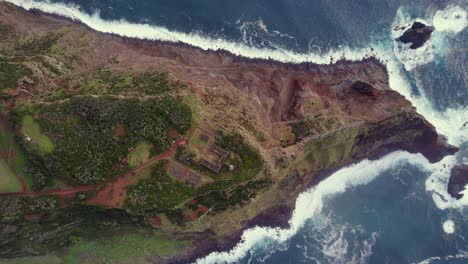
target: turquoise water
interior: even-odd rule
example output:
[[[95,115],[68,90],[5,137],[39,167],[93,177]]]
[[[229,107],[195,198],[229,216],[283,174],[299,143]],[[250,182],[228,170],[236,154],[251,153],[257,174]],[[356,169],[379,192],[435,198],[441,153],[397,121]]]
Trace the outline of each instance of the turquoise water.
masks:
[[[107,1],[103,0],[56,0],[52,3],[64,3],[75,7],[74,12],[99,15],[104,21],[119,20],[167,28],[171,32],[191,33],[210,41],[218,38],[242,44],[246,47],[267,48],[288,52],[306,53],[311,60],[328,52],[346,50],[345,59],[364,49],[378,48],[379,56],[388,61],[393,88],[406,95],[430,121],[456,145],[462,148],[460,154],[431,166],[418,155],[396,154],[379,162],[355,167],[331,177],[331,183],[325,182],[318,189],[307,192],[298,201],[296,212],[299,216],[292,220],[293,228],[289,230],[270,230],[256,229],[246,233],[243,244],[234,250],[200,259],[199,263],[228,261],[246,263],[468,263],[468,220],[467,201],[454,201],[448,197],[445,188],[449,170],[454,164],[467,162],[467,131],[460,126],[468,120],[467,57],[466,49],[467,31],[460,21],[460,15],[466,19],[467,1],[326,0],[244,0],[230,1],[208,0],[180,0],[176,1],[154,0]],[[396,48],[394,26],[412,22],[417,18],[436,25],[436,30],[424,53]],[[345,190],[328,190],[327,184],[333,184],[334,179],[350,181]],[[437,17],[453,18],[452,23],[438,23]],[[190,43],[194,38],[176,35],[178,39]],[[14,0],[18,5],[32,2]],[[455,227],[451,231],[450,220]],[[242,54],[243,48],[235,51]]]

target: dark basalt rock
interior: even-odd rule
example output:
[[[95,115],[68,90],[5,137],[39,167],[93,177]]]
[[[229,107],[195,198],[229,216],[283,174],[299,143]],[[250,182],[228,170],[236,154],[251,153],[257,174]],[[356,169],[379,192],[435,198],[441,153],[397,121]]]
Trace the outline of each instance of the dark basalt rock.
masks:
[[[398,38],[398,40],[404,43],[412,43],[412,44],[409,49],[416,49],[424,45],[429,39],[431,35],[434,30],[434,27],[430,26],[426,26],[425,24],[418,22],[414,22],[411,28],[404,32],[402,36]]]
[[[468,184],[468,165],[464,164],[462,165],[458,165],[453,168],[452,167],[451,174],[448,185],[448,193],[453,197],[457,199],[461,199],[464,195],[460,193],[464,190],[465,186]]]
[[[357,81],[351,85],[351,88],[362,94],[370,96],[374,96],[376,91],[376,89],[371,85],[365,82],[359,81]]]

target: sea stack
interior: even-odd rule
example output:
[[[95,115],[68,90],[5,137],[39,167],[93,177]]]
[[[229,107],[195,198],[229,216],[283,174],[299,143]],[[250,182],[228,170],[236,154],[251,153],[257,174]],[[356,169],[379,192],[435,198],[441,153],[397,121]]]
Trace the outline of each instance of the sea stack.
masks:
[[[452,168],[451,173],[451,174],[448,185],[448,192],[453,198],[460,199],[463,197],[463,193],[460,193],[464,191],[465,187],[468,183],[468,165],[466,164],[461,164],[463,165],[458,165]]]
[[[416,49],[421,47],[429,40],[431,35],[435,28],[431,26],[428,26],[420,22],[414,22],[413,25],[409,29],[405,31],[403,35],[398,38],[398,40],[404,43],[411,43],[410,49]]]

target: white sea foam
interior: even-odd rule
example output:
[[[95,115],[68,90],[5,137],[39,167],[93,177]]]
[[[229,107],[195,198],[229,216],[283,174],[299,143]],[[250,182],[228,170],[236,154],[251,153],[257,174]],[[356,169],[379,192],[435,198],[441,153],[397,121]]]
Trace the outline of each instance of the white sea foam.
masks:
[[[467,128],[462,129],[462,125],[466,122],[466,114],[468,110],[466,107],[456,109],[452,108],[448,109],[444,112],[435,111],[426,96],[416,96],[411,92],[411,88],[405,76],[404,70],[384,43],[371,43],[369,48],[355,49],[344,47],[324,53],[298,53],[293,51],[281,49],[270,49],[250,47],[218,38],[212,38],[195,33],[188,34],[169,30],[165,28],[147,24],[138,24],[120,20],[105,21],[97,13],[90,15],[80,11],[79,7],[69,4],[34,1],[30,0],[6,0],[26,9],[38,9],[42,11],[67,17],[81,22],[98,31],[136,38],[186,43],[207,50],[226,50],[234,54],[252,58],[270,58],[278,61],[295,63],[310,62],[321,64],[329,64],[341,58],[354,61],[373,56],[378,59],[387,66],[390,77],[390,86],[410,100],[427,119],[435,124],[438,130],[449,137],[450,143],[457,144],[467,140]],[[411,23],[407,17],[400,11],[394,24],[402,25]],[[451,7],[442,10],[444,14],[453,9],[460,14],[460,7]],[[411,56],[422,61],[421,57],[429,57],[422,54],[414,54]],[[459,32],[459,29],[453,31]]]
[[[5,0],[28,10],[33,9],[37,9],[41,11],[66,17],[83,23],[91,28],[101,32],[116,34],[127,37],[144,39],[186,43],[207,50],[217,50],[221,49],[226,50],[234,54],[252,58],[256,58],[273,59],[277,61],[299,63],[309,61],[322,64],[328,64],[340,58],[346,58],[350,60],[358,60],[370,56],[368,48],[367,50],[354,51],[349,48],[343,48],[339,50],[331,51],[325,54],[305,54],[287,50],[249,47],[239,43],[229,41],[219,38],[214,38],[202,35],[198,33],[184,33],[170,30],[166,28],[147,24],[140,24],[129,22],[123,19],[119,20],[104,20],[99,16],[99,12],[90,15],[81,11],[78,6],[61,3],[53,3],[46,1],[20,0]]]
[[[363,226],[359,225],[355,226],[348,223],[338,223],[336,215],[331,211],[325,215],[321,211],[310,219],[301,231],[302,239],[308,242],[302,247],[303,251],[303,257],[309,260],[313,259],[308,252],[311,248],[314,253],[312,253],[316,258],[318,255],[322,262],[329,263],[347,263],[351,264],[366,263],[369,257],[372,255],[373,249],[378,237],[378,233],[374,232],[369,234]]]
[[[303,227],[304,223],[314,215],[320,213],[324,204],[324,200],[341,193],[350,188],[361,185],[367,184],[384,171],[392,168],[404,162],[410,161],[411,164],[424,169],[431,165],[421,154],[410,154],[406,152],[394,152],[377,161],[373,161],[365,160],[352,166],[342,169],[326,179],[313,188],[299,195],[293,215],[289,223],[290,229],[256,227],[245,231],[242,237],[242,241],[231,250],[227,252],[215,252],[197,261],[197,263],[234,263],[248,254],[249,250],[257,244],[262,243],[271,243],[271,241],[282,243],[287,241]],[[347,245],[341,240],[335,244],[330,245],[329,251],[341,250]]]
[[[454,33],[458,33],[464,30],[468,23],[467,16],[467,12],[462,8],[458,6],[454,6],[450,5],[446,9],[437,11],[433,19],[433,24],[436,30],[440,31],[444,31]]]
[[[445,233],[449,234],[453,234],[455,231],[455,223],[451,220],[446,220],[443,224],[443,229]]]
[[[243,19],[237,19],[236,23],[241,34],[243,43],[249,46],[254,46],[271,47],[277,49],[281,49],[281,45],[278,44],[278,40],[281,40],[287,43],[293,44],[297,44],[295,37],[277,30],[272,30],[267,27],[261,18],[254,21],[243,21]]]
[[[419,90],[420,95],[415,95],[411,90],[411,86],[406,74],[405,74],[404,70],[398,62],[394,60],[390,60],[385,64],[389,72],[389,82],[392,89],[397,91],[411,101],[413,105],[417,107],[417,111],[421,114],[438,129],[437,131],[447,137],[449,143],[459,146],[464,142],[468,141],[468,127],[464,125],[468,120],[467,118],[468,114],[468,107],[464,106],[455,107],[448,107],[445,111],[441,112],[434,110],[433,105],[425,94],[424,90]]]
[[[449,44],[447,38],[463,31],[467,24],[467,13],[462,7],[449,5],[445,9],[437,11],[432,17],[413,19],[409,13],[405,11],[404,7],[399,8],[392,26],[392,38],[397,39],[416,21],[424,23],[426,25],[432,25],[435,29],[430,38],[423,46],[416,49],[410,49],[411,43],[406,44],[401,42],[395,41],[394,46],[394,52],[397,57],[404,65],[408,71],[425,64],[432,62],[436,56],[442,56],[447,49]]]
[[[310,53],[302,53],[281,49],[262,49],[251,47],[217,38],[212,38],[198,34],[189,34],[171,31],[166,28],[152,25],[131,23],[124,20],[107,21],[100,18],[99,13],[90,15],[80,11],[79,7],[72,5],[60,3],[40,2],[29,0],[7,0],[10,2],[28,9],[38,9],[42,11],[67,17],[81,22],[98,31],[116,34],[129,37],[187,43],[201,48],[214,50],[223,49],[229,51],[234,54],[252,58],[270,58],[278,61],[298,63],[305,62],[312,62],[320,64],[328,64],[341,58],[354,61],[373,56],[386,64],[390,74],[390,86],[408,98],[428,120],[437,124],[437,128],[444,134],[448,135],[454,144],[467,140],[466,130],[460,130],[468,109],[464,108],[458,109],[449,109],[442,113],[434,111],[428,99],[424,96],[417,97],[413,95],[399,63],[395,61],[395,58],[382,43],[375,43],[364,49],[353,49],[346,47],[320,54]],[[401,25],[410,24],[408,18],[399,11],[395,24]],[[460,7],[451,7],[441,11],[445,14],[451,10],[461,13]],[[425,58],[430,57],[423,54],[412,54],[413,58]],[[459,29],[453,31],[459,32]]]
[[[443,260],[448,261],[453,260],[468,259],[468,252],[462,251],[464,250],[460,250],[456,253],[458,254],[449,255],[441,257],[437,256],[428,258],[422,261],[417,263],[418,264],[429,264],[433,262],[434,261],[439,261],[436,263],[440,263],[439,259],[440,260]],[[446,263],[448,262],[443,262]],[[461,262],[456,262],[459,263]]]
[[[462,126],[466,121],[468,110],[465,106],[456,109],[450,108],[443,112],[436,112],[422,90],[422,95],[416,96],[412,94],[405,70],[413,67],[402,59],[402,55],[415,58],[414,67],[433,61],[434,56],[423,53],[403,54],[398,48],[393,52],[383,43],[375,43],[364,49],[353,49],[346,47],[324,53],[316,54],[312,53],[304,54],[282,49],[262,49],[251,47],[217,38],[212,38],[198,34],[189,34],[171,31],[166,28],[145,24],[132,23],[122,20],[106,21],[100,18],[98,13],[90,15],[80,11],[79,7],[60,3],[40,2],[28,0],[7,0],[26,9],[38,9],[42,11],[67,17],[81,22],[98,31],[117,34],[128,37],[186,43],[205,49],[217,50],[222,49],[229,51],[234,54],[254,58],[270,58],[278,61],[298,63],[303,62],[312,62],[320,64],[328,64],[341,58],[349,60],[359,60],[373,55],[386,65],[389,73],[390,86],[408,99],[417,107],[418,111],[436,126],[437,130],[447,136],[450,143],[458,145],[468,140],[467,128]],[[305,221],[321,210],[325,198],[333,196],[343,192],[348,188],[368,183],[383,171],[391,168],[403,162],[408,162],[431,174],[426,183],[426,189],[434,194],[434,199],[439,208],[460,207],[468,205],[468,194],[462,200],[456,201],[447,194],[445,185],[448,180],[449,170],[456,162],[455,157],[448,157],[436,164],[430,164],[421,154],[411,154],[404,152],[394,152],[377,161],[370,161],[366,160],[337,172],[311,189],[301,194],[296,201],[296,208],[290,221],[291,228],[287,229],[255,227],[244,232],[241,242],[228,252],[216,252],[196,261],[200,263],[212,263],[235,262],[244,256],[255,246],[264,243],[282,243],[288,240],[304,225]],[[436,33],[447,34],[455,34],[462,31],[466,24],[466,12],[458,7],[449,7],[435,14],[433,18],[429,19],[436,28]],[[436,38],[429,45],[436,45],[431,52],[436,53],[442,49]],[[465,22],[459,22],[460,13],[465,15]],[[398,22],[405,22],[401,18],[397,17]]]

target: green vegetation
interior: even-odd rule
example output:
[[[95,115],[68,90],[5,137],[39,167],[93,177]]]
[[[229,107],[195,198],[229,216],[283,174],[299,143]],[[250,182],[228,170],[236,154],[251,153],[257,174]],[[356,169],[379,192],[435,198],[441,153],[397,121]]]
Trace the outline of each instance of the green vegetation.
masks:
[[[128,150],[131,146],[135,146],[140,142],[147,142],[153,144],[156,153],[160,153],[170,148],[172,140],[165,132],[169,129],[183,133],[190,127],[191,119],[191,109],[172,97],[154,98],[145,100],[135,99],[123,99],[106,96],[102,97],[78,96],[62,102],[15,108],[13,119],[17,128],[23,126],[23,121],[36,133],[32,133],[28,130],[19,129],[32,138],[39,132],[50,138],[54,146],[53,151],[38,151],[26,142],[23,142],[29,155],[28,172],[35,178],[35,189],[40,189],[51,183],[52,178],[67,180],[71,179],[74,184],[93,184],[107,180],[111,177],[128,170],[128,165],[123,162],[128,154]],[[125,137],[115,137],[115,129],[122,124],[125,128]],[[39,123],[40,131],[34,123]],[[28,116],[33,117],[33,123]],[[44,147],[43,150],[51,150]]]
[[[0,54],[0,90],[11,89],[18,87],[18,81],[23,77],[32,75],[32,71],[21,63],[13,61],[5,57]]]
[[[126,202],[128,208],[135,212],[141,213],[152,209],[163,210],[172,209],[177,206],[193,194],[193,190],[186,185],[170,177],[164,168],[165,162],[160,162],[152,169],[151,178],[140,181],[137,185],[129,186],[127,192],[128,196]]]
[[[74,205],[64,208],[46,209],[41,211],[40,219],[27,217],[23,216],[31,211],[26,207],[34,209],[38,206],[44,206],[44,208],[51,208],[48,198],[38,197],[42,202],[29,205],[28,198],[20,197],[4,197],[0,196],[0,205],[2,212],[0,219],[4,233],[2,234],[9,238],[2,242],[2,258],[9,258],[21,256],[27,256],[31,254],[30,248],[33,248],[37,255],[42,255],[62,249],[72,247],[75,243],[79,243],[85,241],[98,240],[97,243],[111,239],[120,240],[115,236],[119,235],[137,233],[138,231],[147,232],[147,236],[140,235],[140,239],[149,239],[154,236],[162,242],[163,238],[153,233],[143,217],[129,214],[123,210],[113,209],[106,209],[94,206],[80,205]],[[147,245],[148,242],[141,242],[142,244]],[[168,247],[161,246],[163,249]]]
[[[61,34],[56,34],[50,33],[43,36],[35,36],[27,38],[20,40],[16,43],[15,49],[18,55],[23,56],[37,56],[42,55],[50,51],[52,47],[58,40],[61,36]]]
[[[351,156],[353,152],[357,136],[360,132],[359,128],[347,128],[346,130],[338,131],[321,140],[317,141],[308,142],[305,148],[306,152],[307,153],[303,159],[299,160],[296,164],[296,168],[301,172],[309,172],[313,170],[325,169],[329,167],[345,160]]]
[[[141,164],[148,160],[148,159],[150,155],[151,145],[145,142],[141,142],[136,146],[134,150],[131,151],[128,155],[128,164],[130,168],[132,168]]]
[[[325,116],[319,114],[315,116],[292,124],[292,132],[296,138],[297,141],[312,135],[317,135],[325,132],[328,130],[332,129],[335,124],[335,120],[333,118]]]
[[[63,264],[63,261],[57,256],[53,255],[48,255],[40,256],[22,257],[11,259],[5,259],[1,260],[1,264],[45,264],[43,263],[52,264]]]
[[[188,158],[200,160],[207,157],[202,155],[199,150],[198,147],[208,148],[211,142],[205,142],[199,139],[196,134],[187,147],[183,146],[179,146],[176,150],[175,158],[197,171],[200,171],[214,179],[221,180],[227,180],[233,183],[246,181],[252,179],[259,173],[263,166],[263,162],[260,155],[257,150],[248,144],[240,134],[226,134],[222,131],[219,131],[214,143],[230,153],[226,161],[219,174],[216,174],[200,164],[192,162]],[[226,164],[233,165],[235,169],[231,172]]]
[[[35,198],[24,197],[22,198],[23,202],[23,211],[27,213],[31,213],[46,212],[44,211],[55,209],[59,204],[59,200],[56,196],[42,195],[44,196],[34,197]]]
[[[39,58],[39,59],[41,63],[46,69],[55,74],[60,74],[60,70],[55,67],[55,66],[51,64],[43,57]]]
[[[241,181],[245,181],[251,179],[257,175],[260,171],[263,163],[258,151],[245,142],[244,138],[238,134],[226,134],[219,130],[220,137],[215,144],[235,154],[230,156],[226,162],[232,165],[236,168],[232,173],[232,179]],[[224,168],[224,172],[227,172],[227,168]]]
[[[160,95],[164,93],[175,89],[180,85],[170,81],[166,73],[160,73],[151,71],[142,73],[112,73],[109,69],[103,68],[93,75],[85,77],[85,79],[79,86],[84,92],[98,94],[116,94],[126,92],[138,92],[139,94],[152,95]]]
[[[7,163],[1,158],[0,159],[0,193],[9,192],[17,192],[21,191],[21,186],[19,181],[12,171],[10,169]]]
[[[128,263],[140,260],[144,262],[146,256],[157,256],[162,257],[175,255],[179,250],[187,244],[186,242],[177,241],[170,238],[160,232],[147,232],[139,231],[139,232],[120,235],[115,235],[109,238],[90,241],[82,239],[76,239],[73,246],[69,249],[68,254],[65,259],[65,262],[70,264],[75,263]]]
[[[99,189],[94,189],[96,190],[91,190],[87,191],[77,192],[73,198],[72,197],[73,201],[71,202],[82,202],[87,200],[91,198],[96,196],[99,191]]]
[[[188,147],[180,146],[176,149],[175,157],[186,165],[211,177],[216,182],[199,187],[195,190],[194,197],[200,205],[204,205],[212,209],[213,212],[225,210],[227,207],[238,205],[242,206],[270,183],[267,179],[251,180],[258,175],[262,168],[263,162],[258,152],[244,140],[242,136],[238,134],[226,134],[219,130],[218,136],[215,140],[216,145],[230,152],[225,164],[229,164],[234,166],[234,171],[229,171],[228,166],[224,166],[218,175],[201,165],[190,161],[188,157],[195,158],[197,147],[206,147],[210,144],[198,138],[199,134],[195,134]],[[177,213],[172,218],[179,220]]]
[[[27,185],[30,187],[32,186],[32,179],[28,173],[26,173],[26,169],[27,159],[24,152],[19,145],[17,145],[14,135],[11,129],[5,125],[4,121],[0,119],[0,151],[8,155],[8,160],[5,160],[14,171],[22,176],[25,180]]]
[[[15,32],[14,28],[9,25],[5,24],[1,22],[0,23],[0,35],[3,36],[7,36],[15,33]]]
[[[209,185],[206,185],[197,190],[198,193],[205,193],[202,195],[198,196],[195,198],[198,202],[198,203],[206,206],[210,208],[214,211],[222,211],[232,206],[240,205],[241,206],[254,197],[258,194],[258,191],[266,187],[271,182],[265,178],[260,180],[253,180],[246,183],[238,185],[230,189],[228,188],[230,184],[227,182],[221,182]]]
[[[34,144],[38,144],[39,152],[42,154],[46,154],[51,153],[54,149],[54,145],[50,138],[42,133],[39,125],[31,116],[27,115],[23,118],[22,122],[21,133],[25,136]]]

